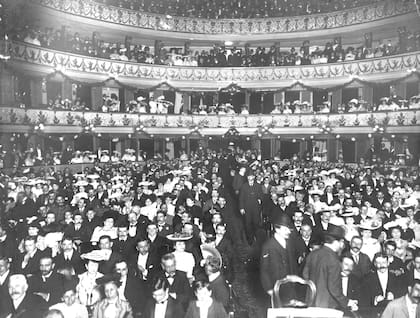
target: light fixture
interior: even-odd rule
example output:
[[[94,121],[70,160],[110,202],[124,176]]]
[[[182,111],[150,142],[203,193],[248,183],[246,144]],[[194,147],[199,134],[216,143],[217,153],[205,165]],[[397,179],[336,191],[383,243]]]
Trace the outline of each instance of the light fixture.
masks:
[[[229,40],[228,40],[224,42],[224,45],[227,46],[232,46],[233,44],[233,42]]]

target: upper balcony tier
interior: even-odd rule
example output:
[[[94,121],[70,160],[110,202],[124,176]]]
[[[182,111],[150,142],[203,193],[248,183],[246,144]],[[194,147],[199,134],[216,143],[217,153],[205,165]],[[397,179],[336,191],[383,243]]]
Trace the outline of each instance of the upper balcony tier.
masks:
[[[85,133],[104,134],[135,134],[139,137],[147,137],[171,135],[200,137],[214,135],[223,135],[272,137],[276,135],[316,135],[335,136],[335,134],[394,134],[398,133],[419,134],[420,111],[406,109],[388,112],[382,111],[371,113],[367,112],[338,114],[295,114],[285,115],[279,114],[273,115],[196,115],[174,114],[133,114],[69,111],[59,111],[5,107],[0,107],[0,132],[7,133],[53,133],[60,134],[71,133],[76,134]]]
[[[141,29],[141,36],[147,38],[178,39],[207,42],[220,42],[222,35],[224,41],[228,40],[236,42],[290,40],[309,38],[331,37],[331,32],[338,32],[342,35],[351,32],[380,32],[382,28],[392,25],[394,29],[400,23],[416,23],[417,16],[415,4],[409,1],[382,1],[369,5],[341,11],[300,16],[245,19],[206,19],[182,17],[142,12],[125,8],[106,5],[90,0],[83,1],[75,0],[31,0],[33,14],[41,21],[49,21],[51,25],[57,22],[59,26],[65,21],[71,25],[91,31],[105,29],[110,33],[117,32],[138,36],[139,29]]]
[[[296,66],[265,67],[213,68],[153,65],[110,60],[84,56],[65,52],[56,51],[22,43],[12,42],[6,42],[11,52],[11,59],[5,63],[16,71],[23,72],[27,75],[47,77],[62,76],[73,81],[78,81],[93,85],[104,86],[107,81],[114,81],[114,84],[136,89],[142,88],[147,89],[157,88],[184,91],[214,91],[232,88],[236,90],[244,89],[266,91],[273,91],[300,86],[309,89],[322,89],[343,86],[359,81],[363,84],[369,84],[401,80],[411,76],[419,75],[417,71],[420,67],[420,52],[415,52],[386,57],[339,63]]]

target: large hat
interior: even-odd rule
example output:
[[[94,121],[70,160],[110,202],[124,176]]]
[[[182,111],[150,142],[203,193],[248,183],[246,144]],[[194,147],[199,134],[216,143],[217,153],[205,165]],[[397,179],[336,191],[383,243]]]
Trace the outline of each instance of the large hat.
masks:
[[[287,214],[281,213],[278,215],[277,215],[273,223],[274,226],[284,226],[289,228],[293,228],[293,225],[291,219]]]
[[[344,239],[345,235],[345,231],[343,227],[329,223],[328,226],[327,230],[324,235],[328,235],[333,237],[337,239]]]
[[[372,220],[368,220],[364,222],[362,222],[360,223],[359,228],[361,230],[370,230],[372,231],[380,228],[382,226],[378,223],[372,221]]]
[[[203,244],[200,246],[203,257],[203,259],[207,259],[210,255],[211,256],[218,258],[220,262],[221,265],[222,263],[222,257],[219,251],[210,244]]]

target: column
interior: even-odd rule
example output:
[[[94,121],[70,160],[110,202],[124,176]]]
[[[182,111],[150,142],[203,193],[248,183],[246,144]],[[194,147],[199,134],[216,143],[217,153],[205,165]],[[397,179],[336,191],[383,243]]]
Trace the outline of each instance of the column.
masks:
[[[406,83],[404,82],[399,82],[401,83],[397,83],[392,86],[395,90],[397,95],[402,97],[405,98],[406,96]]]
[[[42,105],[43,99],[43,95],[46,95],[46,83],[43,84],[43,80],[39,78],[35,78],[30,80],[31,101],[31,106],[35,108],[40,107],[38,106]],[[42,90],[43,91],[45,92],[43,94]]]
[[[62,89],[62,91],[61,95],[63,99],[68,99],[71,101],[73,101],[73,89],[71,81],[67,79],[64,79],[61,85]]]
[[[130,101],[134,100],[134,93],[133,91],[128,89],[124,89],[124,100],[127,105]],[[124,105],[121,105],[121,109],[123,109]]]
[[[7,71],[1,63],[0,65],[0,105],[8,106],[12,106],[14,104],[15,100],[15,92],[16,90],[14,77],[11,72]]]
[[[357,139],[355,147],[356,149],[356,158],[357,162],[361,159],[359,158],[364,158],[370,146],[373,142],[373,139],[366,136],[367,137]]]
[[[277,104],[283,103],[284,104],[285,95],[283,91],[279,92],[274,93],[274,102],[275,106]]]
[[[100,111],[102,106],[103,101],[102,98],[102,87],[92,87],[91,90],[91,100],[92,110],[96,111]]]
[[[361,99],[365,101],[369,105],[373,105],[373,87],[365,86],[361,88]]]
[[[342,90],[340,89],[328,93],[330,98],[331,98],[331,111],[337,111],[338,107],[338,105],[342,104]]]
[[[247,91],[245,91],[245,105],[248,105],[249,108],[250,105],[250,93]]]
[[[335,162],[337,159],[337,146],[338,148],[337,140],[334,138],[330,138],[328,139],[327,140],[327,144],[328,160],[331,162]]]

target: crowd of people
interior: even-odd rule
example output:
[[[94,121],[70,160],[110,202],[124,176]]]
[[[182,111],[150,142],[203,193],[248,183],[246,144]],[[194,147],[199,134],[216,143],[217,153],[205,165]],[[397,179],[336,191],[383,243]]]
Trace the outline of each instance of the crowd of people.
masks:
[[[100,58],[140,63],[175,66],[226,67],[294,66],[333,63],[374,58],[420,50],[420,32],[403,28],[398,28],[398,43],[393,43],[389,41],[379,41],[374,46],[371,36],[366,35],[359,46],[352,46],[344,47],[339,37],[327,42],[324,47],[311,45],[309,40],[305,40],[300,48],[291,48],[287,50],[283,50],[274,45],[269,48],[261,47],[251,48],[248,44],[241,48],[234,46],[228,47],[216,44],[209,50],[195,50],[180,48],[161,48],[158,53],[148,46],[133,43],[133,40],[129,37],[119,43],[109,43],[100,38],[98,33],[94,32],[91,37],[82,36],[78,31],[72,35],[66,28],[57,29],[49,28],[41,29],[34,27],[28,27],[13,35],[13,39],[39,46]]]
[[[169,15],[184,17],[190,17],[210,19],[223,19],[260,18],[292,16],[313,14],[344,10],[371,4],[382,0],[369,1],[363,0],[349,1],[351,0],[341,1],[337,0],[331,1],[324,0],[320,1],[308,0],[291,1],[283,0],[270,0],[262,2],[258,2],[249,0],[236,0],[230,1],[218,0],[214,0],[202,3],[190,0],[151,1],[149,0],[95,0],[98,2],[119,7],[123,7],[139,11]]]
[[[231,143],[228,148],[220,151],[204,149],[172,159],[154,158],[138,163],[127,161],[123,163],[109,161],[104,167],[97,164],[76,173],[70,165],[63,170],[18,168],[0,176],[1,225],[0,230],[0,311],[3,316],[19,313],[26,318],[38,318],[48,308],[65,318],[174,317],[203,318],[227,317],[234,306],[229,287],[241,273],[235,271],[239,262],[238,251],[243,245],[251,249],[245,261],[255,258],[260,275],[247,294],[264,289],[267,298],[272,295],[275,282],[289,275],[298,275],[313,281],[317,288],[315,306],[357,312],[364,317],[380,314],[387,318],[408,298],[413,309],[419,303],[420,273],[420,221],[419,214],[420,184],[418,167],[385,165],[381,155],[374,162],[372,157],[355,165],[307,160],[261,160],[261,154],[252,150],[243,150]],[[280,296],[302,297],[305,293],[289,286]]]
[[[354,98],[345,103],[337,105],[334,111],[330,101],[325,101],[318,105],[313,105],[306,101],[297,100],[292,102],[276,103],[269,113],[277,115],[282,114],[300,114],[323,113],[350,113],[380,111],[395,111],[407,109],[420,109],[420,95],[415,95],[405,99],[397,94],[394,88],[389,97],[382,97],[377,103],[371,104],[365,101],[361,98]],[[111,97],[103,96],[103,103],[100,109],[103,113],[114,112],[124,112],[134,114],[174,114],[174,102],[165,99],[164,95],[150,99],[140,96],[126,103],[124,109],[121,108],[121,102],[115,94],[111,94]],[[195,115],[250,115],[249,105],[245,104],[236,106],[231,103],[219,103],[214,105],[196,104],[191,105],[191,110],[186,110],[181,107],[179,112]],[[60,95],[55,98],[48,101],[47,109],[52,110],[87,111],[91,110],[90,105],[77,96],[74,102],[69,99],[62,99]],[[20,103],[20,108],[26,108],[26,104]]]

